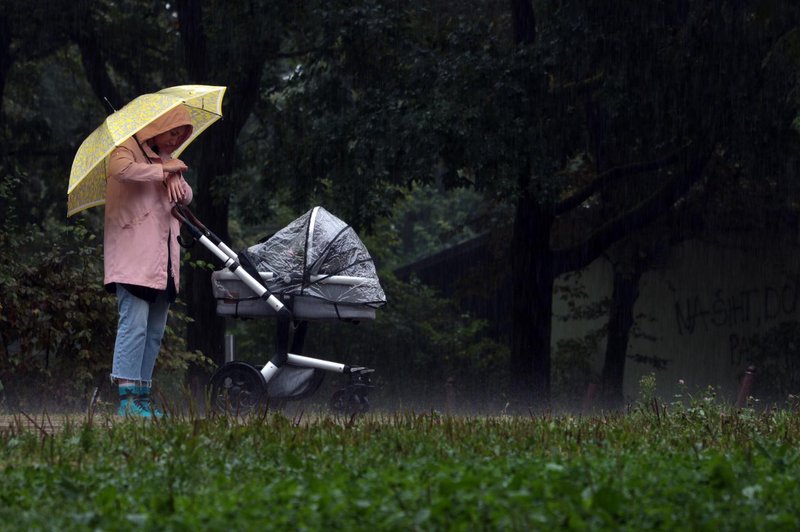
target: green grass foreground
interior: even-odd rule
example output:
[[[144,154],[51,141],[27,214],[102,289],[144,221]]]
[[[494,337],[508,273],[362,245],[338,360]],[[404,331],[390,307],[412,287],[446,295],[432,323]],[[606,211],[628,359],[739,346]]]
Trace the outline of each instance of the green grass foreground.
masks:
[[[374,415],[351,420],[325,417],[299,421],[275,414],[243,421],[220,417],[205,419],[181,418],[149,423],[103,419],[72,421],[55,431],[13,423],[0,430],[0,528],[18,530],[296,530],[454,530],[607,529],[796,530],[800,528],[799,451],[800,413],[792,408],[764,413],[726,408],[703,400],[690,406],[649,404],[626,413],[586,417],[568,416],[474,418],[433,415]]]

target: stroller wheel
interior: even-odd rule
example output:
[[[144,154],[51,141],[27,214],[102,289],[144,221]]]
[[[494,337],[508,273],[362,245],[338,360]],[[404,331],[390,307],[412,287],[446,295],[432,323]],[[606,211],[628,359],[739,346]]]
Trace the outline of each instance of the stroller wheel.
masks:
[[[254,366],[241,362],[231,362],[224,365],[215,372],[211,379],[211,405],[216,411],[238,415],[245,415],[255,410],[266,396],[266,384],[262,375]]]
[[[348,389],[339,389],[332,396],[329,403],[330,408],[335,412],[341,414],[350,415],[362,413],[366,413],[369,409],[369,403],[367,397]]]

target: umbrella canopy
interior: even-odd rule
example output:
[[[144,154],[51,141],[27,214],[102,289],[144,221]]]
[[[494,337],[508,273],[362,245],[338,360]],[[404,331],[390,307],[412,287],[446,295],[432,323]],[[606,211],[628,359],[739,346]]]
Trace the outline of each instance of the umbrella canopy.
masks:
[[[164,89],[157,92],[140,96],[106,118],[104,122],[83,141],[75,156],[70,175],[68,190],[68,217],[87,208],[105,204],[107,162],[112,151],[122,143],[156,119],[180,105],[185,106],[189,112],[193,127],[192,135],[171,155],[176,158],[184,148],[209,126],[222,116],[222,102],[226,87],[198,85],[183,85]]]

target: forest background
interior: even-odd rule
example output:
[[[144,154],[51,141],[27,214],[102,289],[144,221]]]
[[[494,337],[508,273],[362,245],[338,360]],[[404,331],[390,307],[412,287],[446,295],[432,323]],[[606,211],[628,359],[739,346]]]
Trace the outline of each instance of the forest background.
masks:
[[[797,226],[798,78],[800,71],[800,6],[790,1],[705,1],[495,0],[410,2],[405,0],[257,1],[28,1],[0,0],[0,262],[0,395],[11,409],[43,397],[59,397],[64,405],[80,405],[89,390],[106,382],[115,331],[114,301],[102,288],[102,207],[66,220],[67,175],[77,146],[109,113],[139,95],[172,85],[199,83],[228,86],[223,117],[185,152],[198,218],[237,250],[278,229],[314,205],[322,205],[357,229],[376,261],[389,303],[374,323],[316,327],[308,344],[336,357],[378,368],[380,393],[401,405],[444,396],[448,379],[475,405],[548,406],[553,397],[580,398],[589,381],[598,381],[604,402],[619,405],[639,279],[673,244],[711,230],[791,230]],[[196,248],[186,255],[183,293],[172,317],[159,368],[176,381],[202,382],[223,358],[223,334],[234,331],[241,353],[261,357],[270,344],[269,324],[227,323],[216,315],[209,280],[213,259]],[[595,376],[575,361],[581,349],[555,356],[551,347],[554,281],[560,275],[582,269],[602,254],[614,258],[613,295],[596,308],[575,307],[575,313],[606,316],[604,366]],[[396,268],[479,235],[488,242],[489,266],[450,299],[412,279],[395,277]],[[489,334],[493,324],[463,310],[458,299],[482,296],[490,307],[504,278],[509,278],[504,335]]]

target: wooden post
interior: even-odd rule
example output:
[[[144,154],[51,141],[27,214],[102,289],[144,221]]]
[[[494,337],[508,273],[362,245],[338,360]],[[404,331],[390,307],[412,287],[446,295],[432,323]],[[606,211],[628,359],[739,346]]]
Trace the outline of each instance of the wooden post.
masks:
[[[446,413],[451,415],[454,411],[455,405],[455,393],[454,384],[455,380],[453,377],[449,377],[446,382],[445,386],[446,390]]]
[[[597,391],[598,385],[596,382],[590,382],[587,387],[582,406],[582,413],[587,413],[591,410],[594,399]]]
[[[741,408],[745,406],[747,402],[747,398],[751,396],[752,387],[756,370],[755,366],[749,366],[745,372],[741,382],[737,398],[735,405],[737,408]]]

